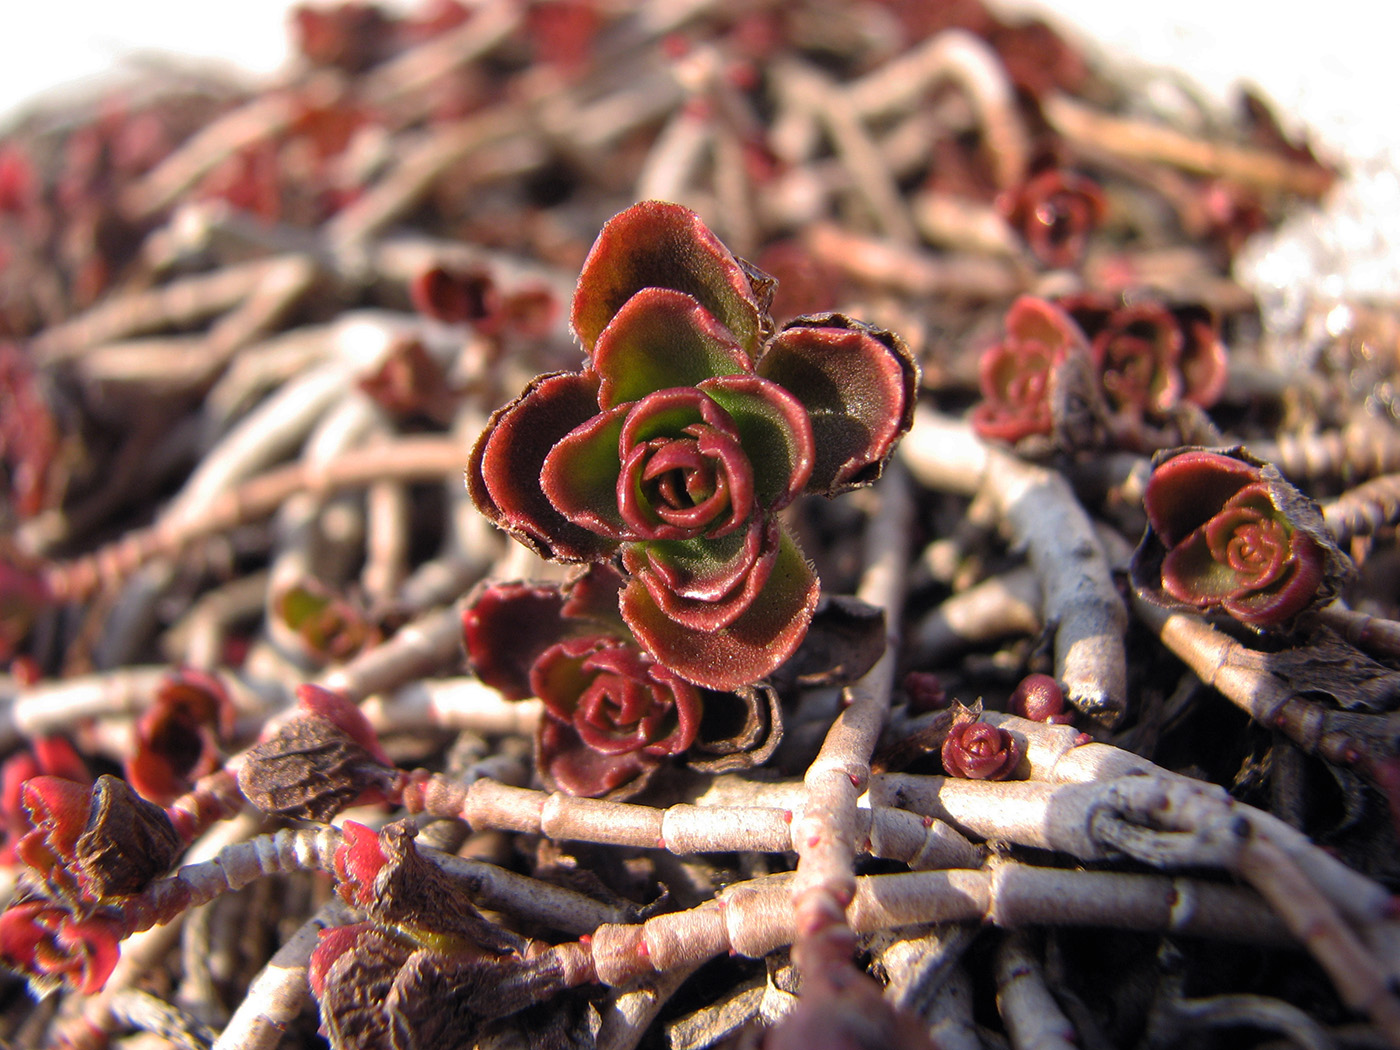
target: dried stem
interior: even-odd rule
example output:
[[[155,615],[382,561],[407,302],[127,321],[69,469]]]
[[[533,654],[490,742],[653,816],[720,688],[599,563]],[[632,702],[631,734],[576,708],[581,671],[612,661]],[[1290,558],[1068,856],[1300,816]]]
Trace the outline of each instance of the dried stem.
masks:
[[[169,673],[169,667],[129,667],[107,672],[36,684],[6,696],[0,707],[0,749],[8,750],[24,739],[57,733],[90,719],[137,714],[150,704],[159,685]]]
[[[937,666],[965,649],[1011,636],[1036,634],[1041,628],[1042,595],[1039,579],[1033,567],[1021,567],[955,593],[912,627],[908,642],[910,661],[917,666]]]
[[[402,627],[383,643],[365,650],[344,664],[324,672],[316,679],[323,686],[357,701],[374,693],[391,692],[416,679],[439,675],[460,661],[461,633],[461,612],[457,606],[428,611]]]
[[[1400,474],[1387,474],[1372,479],[1344,493],[1322,508],[1324,520],[1340,544],[1345,544],[1355,537],[1372,535],[1400,522]]]
[[[185,912],[172,914],[164,924],[135,933],[122,941],[122,954],[102,990],[82,1001],[81,1008],[65,1026],[59,1042],[66,1038],[79,1045],[95,1036],[104,1037],[123,1026],[123,1018],[112,1006],[125,992],[145,982],[151,973],[163,963],[178,942]],[[248,815],[216,825],[192,845],[187,854],[187,864],[210,863],[233,844],[255,833],[262,820],[258,818]]]
[[[298,492],[326,495],[345,489],[361,487],[383,480],[430,481],[461,472],[464,455],[461,446],[451,438],[427,436],[398,439],[349,452],[335,462],[315,467],[299,462],[266,472],[209,501],[204,512],[197,517],[168,514],[149,527],[133,531],[106,548],[48,568],[45,573],[47,587],[60,600],[82,601],[100,588],[120,580],[154,558],[175,556],[195,542],[271,514]]]
[[[1368,420],[1336,430],[1309,435],[1282,433],[1272,442],[1253,442],[1250,447],[1255,454],[1279,467],[1282,473],[1299,484],[1332,478],[1354,482],[1379,475],[1400,472],[1400,437],[1393,428]]]
[[[513,734],[532,737],[544,707],[539,700],[512,701],[506,699],[495,689],[474,678],[450,678],[412,681],[401,687],[390,696],[373,695],[361,705],[361,709],[377,730],[430,728],[462,729],[484,734],[498,735]]]
[[[123,338],[167,328],[186,328],[242,304],[270,279],[280,285],[288,261],[275,258],[228,266],[210,273],[191,276],[151,290],[132,292],[105,300],[71,320],[47,328],[29,344],[37,360],[54,364]]]
[[[1400,1045],[1400,998],[1393,992],[1385,971],[1337,912],[1320,894],[1293,860],[1269,840],[1255,836],[1242,845],[1235,869],[1265,897],[1330,976],[1344,1003],[1367,1014],[1396,1045]]]
[[[871,757],[888,715],[896,657],[892,639],[899,637],[903,579],[908,561],[908,539],[912,516],[912,500],[906,475],[896,466],[876,488],[880,503],[866,530],[866,568],[857,596],[884,610],[889,641],[876,665],[843,695],[846,701],[804,777],[805,801],[801,817],[793,822],[793,842],[799,857],[792,888],[792,910],[798,938],[792,955],[809,994],[819,996],[847,982],[854,944],[845,914],[855,889],[853,866],[858,843],[856,802],[869,780]]]
[[[826,127],[842,163],[850,174],[852,182],[884,235],[897,244],[909,247],[917,243],[916,229],[892,173],[882,160],[847,95],[814,68],[794,62],[785,62],[773,73],[784,90],[784,98],[789,105],[809,107]]]
[[[984,501],[1005,523],[1016,546],[1024,546],[1043,588],[1043,621],[1054,626],[1056,675],[1065,685],[1067,699],[1091,717],[1110,725],[1120,719],[1126,706],[1126,656],[1122,645],[1128,617],[1090,520],[1061,475],[1026,462],[980,441],[969,426],[921,408],[900,453],[916,479],[930,487],[970,495]]]
[[[1261,725],[1277,728],[1307,752],[1317,754],[1331,762],[1354,767],[1365,776],[1376,777],[1376,762],[1394,753],[1393,716],[1340,711],[1297,695],[1283,680],[1269,670],[1266,655],[1246,647],[1218,631],[1196,615],[1169,611],[1135,598],[1133,611],[1206,685],[1211,686]]]
[[[799,811],[769,806],[723,806],[682,804],[661,808],[512,787],[482,778],[465,787],[438,775],[423,776],[411,775],[402,790],[403,804],[412,812],[465,820],[476,830],[494,829],[543,835],[553,841],[578,841],[666,850],[679,856],[707,852],[782,852],[796,849],[804,827]],[[873,855],[903,862],[916,868],[975,867],[983,861],[982,853],[945,825],[889,806],[854,810],[852,839]]]
[[[280,1043],[287,1028],[303,1010],[309,998],[308,965],[322,930],[351,922],[355,913],[338,899],[333,898],[325,904],[283,944],[253,980],[246,994],[214,1044],[212,1050],[273,1050]]]
[[[1108,115],[1060,93],[1042,101],[1042,111],[1053,129],[1070,142],[1131,159],[1172,165],[1203,175],[1223,178],[1268,192],[1285,193],[1318,199],[1335,181],[1335,174],[1321,164],[1295,161],[1275,153],[1197,138],[1161,125]]]
[[[941,81],[948,80],[960,86],[971,103],[980,124],[987,154],[995,170],[997,187],[1003,190],[1017,185],[1025,175],[1029,151],[1027,135],[1018,112],[1014,89],[997,54],[985,41],[965,30],[951,29],[933,36],[903,55],[852,83],[846,90],[852,108],[865,119],[914,107],[922,97]]]
[[[1385,658],[1400,658],[1400,621],[1382,618],[1347,609],[1335,602],[1318,612],[1318,619],[1352,644],[1370,653]]]
[[[1068,1050],[1079,1045],[1077,1034],[1052,995],[1028,934],[1023,931],[1014,931],[1004,936],[998,945],[995,964],[997,989],[997,1006],[1014,1050]]]
[[[853,931],[860,934],[920,923],[972,921],[1012,928],[1028,925],[1097,926],[1184,934],[1277,945],[1286,942],[1286,931],[1254,894],[1225,885],[1159,876],[1038,868],[1002,860],[982,870],[963,869],[857,877],[849,916]],[[638,924],[602,926],[593,933],[592,948],[598,980],[616,987],[641,976],[708,959],[727,951],[757,959],[792,942],[798,934],[790,900],[792,876],[777,876],[727,887],[714,900],[687,911],[667,913]]]
[[[450,169],[468,159],[489,154],[492,160],[482,162],[476,178],[502,175],[511,167],[534,167],[538,150],[520,131],[529,125],[527,108],[517,104],[496,107],[452,124],[437,125],[416,144],[402,148],[391,171],[354,203],[341,211],[323,228],[327,240],[339,254],[352,254],[419,202],[437,180]],[[509,146],[528,148],[528,163],[522,165]]]
[[[804,233],[804,243],[817,258],[860,282],[915,297],[951,296],[981,301],[998,301],[1010,298],[1027,287],[1027,280],[1008,262],[974,254],[946,255],[906,247],[886,240],[862,236],[828,223],[814,222]]]
[[[298,114],[298,101],[290,93],[268,91],[212,122],[164,159],[153,171],[127,190],[123,204],[128,213],[137,217],[151,216],[165,209],[216,166],[245,147],[273,137],[288,127]],[[332,87],[329,76],[325,87]]]

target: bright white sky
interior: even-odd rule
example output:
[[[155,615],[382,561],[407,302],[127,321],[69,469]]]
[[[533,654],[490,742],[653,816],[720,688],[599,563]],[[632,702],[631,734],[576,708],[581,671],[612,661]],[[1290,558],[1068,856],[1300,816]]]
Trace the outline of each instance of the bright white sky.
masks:
[[[1241,75],[1262,86],[1285,113],[1298,113],[1337,145],[1371,155],[1379,142],[1400,140],[1400,123],[1394,119],[1393,51],[1400,34],[1400,5],[1370,0],[1328,0],[1324,3],[1263,5],[1251,0],[1173,0],[1159,4],[1125,3],[1120,0],[1002,0],[1004,5],[1037,7],[1053,12],[1097,38],[1111,54],[1180,68],[1219,96]],[[254,72],[271,72],[287,55],[286,0],[0,0],[0,11],[7,8],[5,44],[0,50],[0,115],[40,90],[109,68],[131,53],[162,51],[226,62]]]

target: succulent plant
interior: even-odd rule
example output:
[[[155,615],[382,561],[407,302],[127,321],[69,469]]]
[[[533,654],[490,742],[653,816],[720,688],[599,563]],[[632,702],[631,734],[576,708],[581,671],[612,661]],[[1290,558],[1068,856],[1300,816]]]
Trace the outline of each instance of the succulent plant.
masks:
[[[874,481],[912,419],[918,368],[899,337],[835,313],[798,317],[774,334],[767,310],[773,282],[735,258],[693,212],[674,204],[648,200],[607,222],[584,264],[572,305],[571,321],[588,357],[583,370],[542,375],[491,418],[471,457],[467,485],[481,512],[545,557],[567,562],[619,560],[628,576],[618,599],[622,618],[648,656],[695,685],[725,691],[754,683],[791,656],[804,635],[819,593],[817,577],[777,513],[803,492],[833,495]]]
[[[1161,605],[1222,611],[1250,628],[1288,629],[1300,614],[1329,602],[1350,570],[1350,562],[1331,540],[1318,507],[1282,478],[1277,469],[1253,458],[1241,449],[1219,450],[1187,448],[1158,455],[1143,499],[1150,524],[1133,558],[1132,579],[1141,595]]]
[[[940,757],[947,775],[968,779],[1005,780],[1013,778],[1025,750],[1011,733],[992,724],[981,721],[977,714],[963,707],[954,710],[953,724],[941,746]]]
[[[1206,308],[1194,305],[1169,305],[1150,298],[1125,303],[1115,296],[1089,293],[1058,299],[1058,303],[1082,328],[1090,342],[1091,356],[1109,405],[1116,410],[1159,415],[1170,411],[1183,401],[1208,409],[1221,397],[1227,376],[1226,356],[1214,316]]]
[[[766,687],[738,687],[730,692],[694,686],[643,651],[618,615],[616,596],[624,580],[608,566],[591,566],[564,586],[505,583],[489,584],[473,597],[463,618],[467,653],[480,678],[512,700],[538,695],[545,708],[536,736],[536,765],[544,782],[573,795],[625,797],[642,789],[651,775],[669,759],[685,756],[700,767],[729,768],[754,764],[769,755],[782,735],[776,699]]]
[[[1050,394],[1051,374],[1073,352],[1087,352],[1087,344],[1081,330],[1066,312],[1048,300],[1023,295],[1009,308],[1004,321],[1005,337],[984,351],[979,361],[979,378],[983,400],[975,408],[971,419],[975,430],[981,437],[1013,443],[1034,435],[1049,435],[1053,428]]]

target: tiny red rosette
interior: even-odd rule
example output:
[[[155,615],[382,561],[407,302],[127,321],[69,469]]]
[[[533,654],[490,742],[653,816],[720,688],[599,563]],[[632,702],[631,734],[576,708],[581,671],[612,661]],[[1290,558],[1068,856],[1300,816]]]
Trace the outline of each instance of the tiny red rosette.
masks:
[[[1048,267],[1065,268],[1077,266],[1084,258],[1090,239],[1104,219],[1107,208],[1101,189],[1096,181],[1080,173],[1052,165],[1033,174],[1019,186],[998,197],[998,206],[1009,225],[1022,237],[1037,260]]]
[[[979,381],[983,400],[974,408],[971,420],[975,433],[984,438],[1013,443],[1032,436],[1050,436],[1054,423],[1051,400],[1051,385],[1054,372],[1074,353],[1088,353],[1085,337],[1072,318],[1056,304],[1038,297],[1024,296],[1016,300],[1006,314],[1004,338],[983,352],[979,364]]]
[[[1130,576],[1141,597],[1167,607],[1223,612],[1255,630],[1289,630],[1302,614],[1330,602],[1351,571],[1350,561],[1333,543],[1318,506],[1283,479],[1277,469],[1239,449],[1184,448],[1157,454],[1144,497],[1149,526],[1133,557]]]
[[[511,700],[537,696],[545,707],[536,735],[536,763],[541,779],[551,787],[578,796],[624,798],[641,791],[659,767],[681,757],[694,767],[715,771],[749,766],[768,757],[782,736],[777,696],[765,685],[724,691],[698,687],[643,651],[618,615],[616,600],[624,580],[610,567],[593,565],[563,585],[495,583],[484,586],[469,601],[464,617],[464,638],[469,660],[479,677]]]
[[[957,716],[942,745],[940,755],[943,766],[948,775],[967,779],[1006,780],[1013,776],[1023,754],[1022,748],[1012,734],[996,726],[975,719],[958,720]]]

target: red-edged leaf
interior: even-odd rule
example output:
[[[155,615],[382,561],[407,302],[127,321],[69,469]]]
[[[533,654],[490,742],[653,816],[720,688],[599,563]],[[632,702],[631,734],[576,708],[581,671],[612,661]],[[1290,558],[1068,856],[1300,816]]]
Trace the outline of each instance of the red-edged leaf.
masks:
[[[748,530],[717,540],[676,541],[629,545],[623,552],[623,565],[646,589],[666,617],[691,630],[717,630],[730,624],[751,605],[770,576],[779,551],[779,525],[771,520],[753,522]]]
[[[572,305],[571,322],[586,351],[592,352],[602,332],[631,296],[646,287],[668,288],[690,294],[732,333],[740,346],[754,354],[763,336],[763,315],[748,277],[736,259],[693,211],[673,203],[647,200],[624,210],[604,225],[583,266]]]
[[[604,754],[585,745],[571,724],[553,719],[542,719],[536,734],[537,763],[542,776],[558,790],[580,797],[597,797],[615,792],[659,766],[662,759],[642,751],[632,751],[619,754]]]
[[[781,385],[801,402],[810,417],[816,454],[807,490],[830,495],[876,481],[896,444],[912,423],[918,380],[918,368],[905,343],[892,333],[853,321],[837,313],[795,319],[776,337],[757,365],[758,374]]]
[[[819,594],[818,580],[795,543],[783,533],[777,559],[765,586],[755,597],[748,609],[729,625],[716,631],[688,630],[665,615],[643,583],[633,578],[623,590],[621,609],[624,618],[641,644],[660,662],[688,680],[708,689],[730,691],[765,678],[794,652],[804,636]]]
[[[1166,546],[1174,546],[1212,517],[1236,492],[1261,478],[1259,467],[1228,455],[1204,450],[1191,450],[1166,460],[1155,467],[1144,497],[1144,505],[1150,524]]]
[[[563,437],[598,414],[596,376],[586,373],[563,372],[538,376],[519,397],[493,414],[471,454],[466,479],[471,498],[482,513],[542,556],[564,561],[602,560],[610,555],[616,543],[567,520],[548,500],[541,486],[540,475],[546,456]]]
[[[564,636],[566,628],[563,618],[564,597],[556,586],[519,583],[490,583],[482,588],[469,602],[463,614],[464,640],[468,660],[479,679],[514,701],[533,696],[529,678],[530,668],[540,654]]]
[[[812,426],[806,411],[793,395],[777,384],[755,376],[729,376],[706,381],[698,387],[721,406],[732,418],[740,436],[741,444],[752,465],[755,505],[764,510],[776,510],[788,505],[808,485],[816,455]]]
[[[550,505],[572,525],[600,537],[595,543],[616,542],[628,537],[628,530],[618,507],[617,491],[621,462],[619,456],[619,437],[631,406],[623,405],[592,417],[560,439],[545,457],[539,475],[539,484]]]

